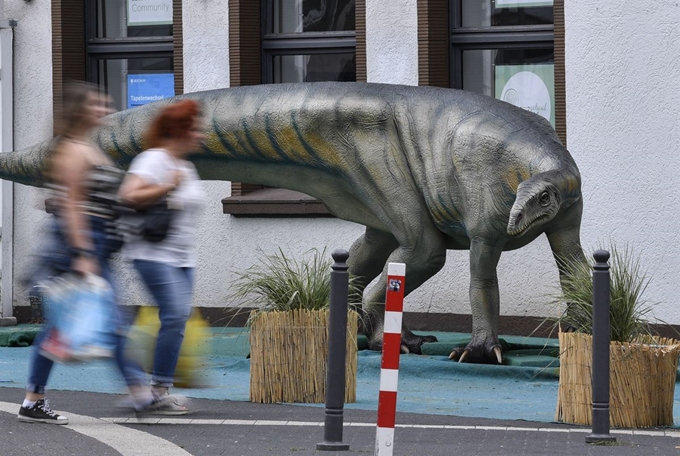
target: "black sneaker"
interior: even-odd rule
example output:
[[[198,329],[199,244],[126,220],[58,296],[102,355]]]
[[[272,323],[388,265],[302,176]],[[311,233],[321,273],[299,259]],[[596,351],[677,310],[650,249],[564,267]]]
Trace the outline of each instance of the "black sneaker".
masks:
[[[21,407],[17,417],[19,421],[26,422],[37,422],[61,425],[68,424],[69,421],[67,417],[62,416],[51,410],[49,406],[49,401],[46,399],[39,399],[32,407]]]

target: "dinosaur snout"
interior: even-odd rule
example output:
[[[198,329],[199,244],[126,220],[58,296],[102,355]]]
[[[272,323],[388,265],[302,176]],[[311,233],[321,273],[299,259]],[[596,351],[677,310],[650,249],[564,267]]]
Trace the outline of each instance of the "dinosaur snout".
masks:
[[[519,235],[523,231],[522,227],[522,223],[524,216],[521,211],[512,211],[509,220],[507,228],[507,233],[511,236],[515,236]]]

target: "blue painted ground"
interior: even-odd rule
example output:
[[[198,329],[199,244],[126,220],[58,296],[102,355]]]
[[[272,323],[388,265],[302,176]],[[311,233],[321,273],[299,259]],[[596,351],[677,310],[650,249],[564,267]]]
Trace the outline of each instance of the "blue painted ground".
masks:
[[[554,368],[544,368],[513,366],[485,366],[455,363],[440,355],[402,355],[400,361],[398,400],[397,411],[406,412],[545,422],[554,422],[558,383]],[[248,352],[248,332],[237,329],[213,328],[212,352],[207,356],[207,364],[201,378],[210,388],[176,389],[176,393],[191,397],[240,401],[249,401],[249,361],[245,356]],[[54,369],[50,382],[50,388],[57,389],[113,393],[124,393],[123,382],[112,362],[99,361],[94,363],[67,366],[59,365]],[[380,353],[361,349],[358,356],[357,403],[346,404],[346,408],[377,410],[380,368]],[[25,383],[30,347],[0,347],[0,387],[22,387]],[[674,415],[680,417],[680,398],[676,387]]]

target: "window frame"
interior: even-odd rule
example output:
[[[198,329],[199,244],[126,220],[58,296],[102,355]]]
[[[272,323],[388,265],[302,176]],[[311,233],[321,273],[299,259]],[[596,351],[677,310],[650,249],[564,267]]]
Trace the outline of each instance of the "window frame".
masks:
[[[182,12],[182,0],[173,0],[173,13],[172,36],[127,37],[123,38],[105,38],[97,37],[97,9],[94,1],[85,2],[84,10],[85,76],[87,81],[95,83],[99,80],[99,61],[110,59],[161,58],[169,58],[173,60],[173,71],[175,78],[174,90],[176,95],[183,94],[182,26],[181,22]]]
[[[262,43],[262,61],[261,65],[262,71],[261,79],[264,84],[274,83],[269,80],[273,72],[273,61],[275,57],[289,55],[339,54],[352,52],[356,54],[356,40],[354,32],[307,32],[303,34],[278,34],[264,35]]]
[[[273,10],[273,0],[260,0],[261,6],[261,71],[261,82],[265,84],[274,83],[268,79],[272,76],[274,56],[295,55],[334,54],[354,52],[356,55],[356,25],[354,31],[301,32],[295,33],[268,33],[268,30],[272,30],[272,16],[266,12]],[[355,16],[357,14],[355,4]]]
[[[460,15],[460,3],[456,0],[418,0],[418,11],[419,85],[428,85],[440,87],[462,87],[462,72],[457,77],[455,68],[461,68],[462,50],[473,49],[488,49],[493,45],[508,48],[525,47],[528,39],[520,29],[527,29],[536,35],[536,43],[543,43],[552,31],[554,58],[555,86],[555,129],[563,144],[567,146],[566,116],[564,0],[553,0],[553,25],[542,25],[499,27],[493,27],[498,31],[476,28],[461,28],[462,22],[458,22],[458,31],[452,26]],[[458,45],[465,47],[454,53],[452,40],[459,41]],[[518,44],[514,44],[510,38],[514,38]],[[513,36],[507,36],[511,31]]]
[[[319,54],[356,52],[356,80],[366,82],[365,7],[366,0],[355,0],[355,31],[313,32],[298,33],[268,34],[266,7],[270,0],[230,0],[229,7],[230,85],[233,87],[266,83],[272,71],[273,55]],[[266,217],[333,217],[321,202],[307,195],[287,189],[269,188],[259,185],[236,182],[232,182],[231,196],[222,199],[223,213],[235,216]],[[259,33],[255,36],[254,26]]]
[[[463,89],[463,82],[462,55],[465,50],[525,49],[529,47],[533,49],[541,49],[554,48],[554,25],[526,25],[482,27],[462,27],[462,0],[450,0],[453,6],[449,10],[449,41],[451,58],[450,59],[450,87],[457,89]]]

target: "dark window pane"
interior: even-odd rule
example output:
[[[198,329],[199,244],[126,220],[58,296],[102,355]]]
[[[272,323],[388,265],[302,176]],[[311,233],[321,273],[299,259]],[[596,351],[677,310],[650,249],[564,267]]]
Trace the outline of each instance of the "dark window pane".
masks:
[[[272,56],[273,64],[272,68],[273,72],[271,82],[278,83],[312,82],[325,81],[356,81],[356,59],[354,53],[338,53],[333,54],[290,55]]]
[[[504,26],[545,25],[553,24],[553,4],[552,0],[472,0],[461,0],[462,27],[471,27],[476,28],[481,27]]]
[[[477,50],[462,51],[463,89],[495,97],[537,113],[548,119],[555,127],[554,106],[554,53],[552,47],[547,49]]]
[[[173,58],[161,58],[108,59],[102,59],[98,61],[99,84],[103,86],[111,96],[116,110],[122,110],[174,95]]]
[[[129,3],[124,0],[97,0],[96,4],[97,10],[97,23],[96,38],[130,38],[156,36],[172,36],[172,0],[164,0],[156,2],[142,2],[138,4],[134,2]]]
[[[355,0],[272,0],[273,6],[270,11],[269,29],[266,33],[293,33],[339,31],[355,31]]]

